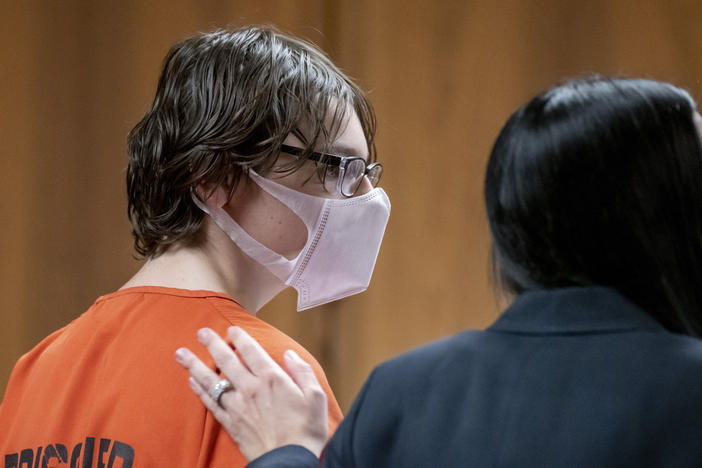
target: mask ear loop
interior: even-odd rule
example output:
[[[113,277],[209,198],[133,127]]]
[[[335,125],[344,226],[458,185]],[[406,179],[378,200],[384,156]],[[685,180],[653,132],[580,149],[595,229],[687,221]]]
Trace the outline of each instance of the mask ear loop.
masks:
[[[223,230],[238,247],[247,255],[268,269],[283,282],[287,282],[293,272],[294,266],[297,262],[304,249],[295,258],[290,260],[265,246],[248,234],[223,208],[215,203],[209,204],[210,197],[207,202],[201,201],[195,192],[191,190],[191,197],[196,206],[209,215],[218,227]],[[222,201],[220,197],[216,202]]]

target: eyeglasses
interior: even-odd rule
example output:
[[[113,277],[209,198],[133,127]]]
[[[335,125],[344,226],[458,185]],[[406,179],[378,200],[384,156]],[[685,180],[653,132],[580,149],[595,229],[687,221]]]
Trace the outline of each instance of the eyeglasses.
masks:
[[[316,152],[308,152],[309,159],[320,163],[326,166],[324,178],[325,186],[329,183],[333,184],[336,180],[336,188],[340,194],[346,197],[350,197],[354,195],[359,188],[365,175],[373,187],[377,186],[383,171],[383,166],[379,163],[366,164],[365,158],[357,157],[353,157],[339,156],[326,153]],[[281,151],[296,156],[302,156],[307,152],[303,149],[287,145],[281,145]],[[325,180],[330,177],[329,181]]]

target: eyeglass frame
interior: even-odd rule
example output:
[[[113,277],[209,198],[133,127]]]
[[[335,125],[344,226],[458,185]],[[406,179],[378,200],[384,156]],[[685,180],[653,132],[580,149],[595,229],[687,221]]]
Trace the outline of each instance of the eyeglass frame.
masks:
[[[306,155],[308,159],[335,167],[339,167],[340,173],[338,178],[337,187],[339,193],[343,196],[348,198],[353,196],[360,186],[364,177],[375,167],[379,167],[381,176],[382,176],[383,168],[382,164],[376,162],[367,164],[365,158],[354,156],[341,156],[323,152],[307,151],[304,149],[284,144],[280,146],[280,151],[296,156],[301,156]],[[346,168],[352,160],[361,160],[364,164],[364,172],[360,179],[360,181],[353,193],[347,195],[343,190],[343,184]],[[378,182],[381,179],[378,176]],[[377,187],[377,184],[372,187]]]

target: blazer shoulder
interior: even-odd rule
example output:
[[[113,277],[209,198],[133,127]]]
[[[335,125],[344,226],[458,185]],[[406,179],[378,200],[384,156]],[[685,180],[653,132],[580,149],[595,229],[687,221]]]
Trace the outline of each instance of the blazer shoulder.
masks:
[[[489,343],[488,332],[477,330],[468,330],[455,335],[432,342],[399,355],[377,366],[374,373],[376,377],[397,376],[402,376],[410,378],[424,379],[436,370],[444,368],[458,361],[465,362],[466,358],[482,351]]]
[[[682,370],[690,370],[692,377],[702,380],[702,340],[689,336],[666,332],[662,333],[650,334],[649,339],[654,342],[646,344],[645,348],[647,353],[650,353],[662,361],[668,362],[670,366]]]

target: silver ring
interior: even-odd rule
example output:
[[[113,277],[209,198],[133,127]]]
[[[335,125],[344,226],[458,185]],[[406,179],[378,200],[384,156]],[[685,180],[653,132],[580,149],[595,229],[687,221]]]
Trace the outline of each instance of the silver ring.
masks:
[[[221,406],[220,400],[223,393],[227,391],[234,389],[232,385],[227,379],[220,379],[215,385],[211,391],[210,396],[217,404]]]

